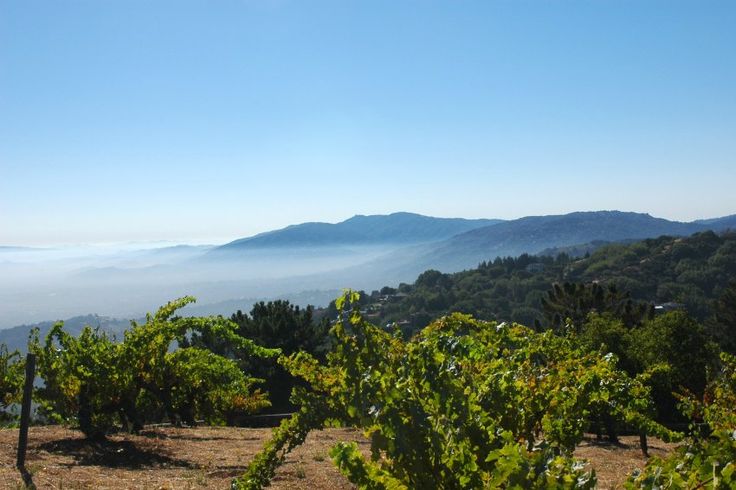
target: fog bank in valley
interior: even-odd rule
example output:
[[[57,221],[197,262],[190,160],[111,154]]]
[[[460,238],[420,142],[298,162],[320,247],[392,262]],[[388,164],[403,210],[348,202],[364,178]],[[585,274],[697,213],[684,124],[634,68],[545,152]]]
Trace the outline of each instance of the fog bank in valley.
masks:
[[[138,318],[172,299],[186,295],[194,295],[198,303],[187,310],[195,314],[231,313],[238,309],[249,309],[254,301],[283,297],[301,304],[326,304],[343,287],[363,287],[367,284],[356,276],[349,280],[337,272],[371,261],[393,250],[383,246],[355,247],[285,248],[275,250],[257,250],[225,255],[212,253],[213,246],[147,246],[129,245],[81,246],[57,248],[34,248],[0,247],[0,328],[66,318],[90,313],[121,318]]]

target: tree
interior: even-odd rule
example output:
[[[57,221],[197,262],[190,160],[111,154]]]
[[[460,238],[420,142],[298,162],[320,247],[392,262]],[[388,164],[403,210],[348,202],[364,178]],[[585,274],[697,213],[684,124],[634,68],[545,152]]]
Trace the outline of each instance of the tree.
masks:
[[[299,351],[304,351],[322,358],[329,348],[329,342],[327,336],[329,325],[326,319],[319,321],[314,320],[314,308],[310,305],[303,309],[285,300],[277,300],[266,302],[260,302],[253,305],[249,315],[245,314],[239,310],[230,318],[237,326],[236,332],[242,337],[250,339],[261,346],[281,349],[282,353],[289,354]]]
[[[706,324],[709,332],[722,349],[727,352],[732,354],[736,354],[736,279],[730,283],[715,303],[713,310],[713,314]]]
[[[547,325],[554,329],[561,329],[569,319],[572,323],[571,326],[576,329],[580,328],[591,311],[602,313],[608,312],[621,319],[625,325],[630,327],[639,324],[644,320],[653,316],[653,309],[651,305],[634,301],[628,292],[622,292],[614,285],[603,286],[597,283],[590,283],[584,284],[567,282],[563,284],[554,284],[552,288],[542,300],[542,306]]]
[[[716,378],[710,383],[702,397],[690,396],[681,397],[684,414],[694,422],[692,431],[686,442],[664,458],[656,457],[649,460],[643,471],[634,473],[626,483],[626,488],[632,490],[656,488],[669,489],[736,488],[736,410],[736,357],[721,353],[721,369]]]
[[[639,328],[632,330],[629,342],[629,356],[632,362],[637,363],[641,372],[659,365],[668,365],[667,373],[652,380],[653,396],[661,419],[671,421],[680,421],[677,408],[677,400],[672,392],[691,393],[701,397],[705,389],[709,370],[715,370],[717,363],[717,348],[709,339],[703,326],[690,317],[686,312],[678,310],[662,314],[646,322]]]
[[[255,303],[249,315],[239,310],[230,318],[237,326],[236,333],[242,337],[251,339],[260,346],[279,349],[283,354],[288,355],[301,351],[308,353],[323,360],[330,346],[328,335],[329,321],[326,317],[319,321],[315,321],[313,306],[308,306],[303,309],[284,300]],[[241,364],[242,369],[257,377],[266,380],[266,387],[270,394],[273,411],[292,410],[293,406],[288,399],[297,380],[287,372],[273,360],[257,359],[255,363],[246,359]]]

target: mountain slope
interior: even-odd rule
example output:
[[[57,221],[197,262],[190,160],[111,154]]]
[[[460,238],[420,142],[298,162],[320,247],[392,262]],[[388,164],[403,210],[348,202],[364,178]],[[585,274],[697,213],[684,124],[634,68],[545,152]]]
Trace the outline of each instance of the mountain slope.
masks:
[[[478,219],[474,220],[455,218],[436,218],[410,213],[401,212],[388,215],[355,216],[345,221],[334,224],[317,222],[294,225],[231,242],[215,249],[214,253],[271,248],[298,248],[355,245],[403,245],[439,241],[476,228],[493,225],[501,220]]]
[[[717,218],[698,220],[694,222],[700,224],[708,226],[711,229],[718,231],[730,229],[731,230],[736,230],[736,214]]]
[[[483,260],[491,260],[498,256],[516,256],[526,253],[534,254],[548,248],[570,246],[599,241],[617,242],[622,240],[652,238],[664,235],[683,236],[710,229],[711,225],[677,222],[651,216],[647,214],[615,211],[598,211],[594,212],[577,212],[564,215],[537,216],[527,217],[469,231],[440,244],[430,254],[428,259],[449,270],[457,270],[476,265]]]
[[[698,223],[682,223],[654,217],[647,214],[613,211],[596,211],[592,212],[577,212],[564,215],[534,216],[507,221],[462,233],[442,242],[422,245],[411,249],[400,250],[374,261],[366,267],[374,272],[381,271],[388,277],[407,279],[429,269],[436,269],[445,272],[453,272],[477,266],[481,262],[507,256],[517,256],[525,253],[534,254],[550,249],[588,244],[594,242],[615,242],[658,237],[663,235],[685,236],[717,227]]]
[[[364,298],[364,306],[372,304],[373,321],[382,325],[388,322],[402,322],[408,334],[432,320],[453,311],[468,313],[482,319],[518,322],[531,325],[538,321],[545,324],[541,299],[554,282],[598,283],[616,286],[621,291],[629,291],[636,300],[654,303],[680,302],[692,316],[704,321],[711,313],[710,303],[721,295],[736,273],[736,232],[718,234],[707,232],[682,238],[662,237],[625,244],[605,245],[584,259],[573,259],[569,257],[535,256],[526,255],[515,258],[489,262],[474,268],[451,274],[428,271],[420,274],[416,281],[399,286],[400,295],[381,301],[386,292],[376,292]],[[397,283],[386,283],[389,295]]]

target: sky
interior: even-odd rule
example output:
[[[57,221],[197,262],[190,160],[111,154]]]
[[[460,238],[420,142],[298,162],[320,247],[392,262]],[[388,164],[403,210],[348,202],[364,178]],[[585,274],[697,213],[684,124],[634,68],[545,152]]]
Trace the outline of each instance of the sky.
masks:
[[[304,221],[339,221],[354,215],[409,211],[436,216],[503,218],[605,209],[645,212],[670,219],[688,220],[736,213],[736,2],[700,0],[377,1],[227,0],[220,1],[0,0],[0,245],[39,245],[137,241],[220,242]]]

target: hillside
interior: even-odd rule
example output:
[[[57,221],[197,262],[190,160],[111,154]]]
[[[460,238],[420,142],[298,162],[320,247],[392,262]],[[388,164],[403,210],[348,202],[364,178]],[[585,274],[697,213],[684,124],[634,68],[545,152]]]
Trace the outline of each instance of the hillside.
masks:
[[[297,224],[281,229],[233,241],[214,250],[215,253],[266,248],[298,248],[351,245],[412,244],[442,240],[475,228],[492,225],[501,221],[486,219],[438,218],[403,212],[386,215],[356,216],[335,224],[318,222]]]
[[[645,214],[614,211],[594,211],[590,212],[577,212],[564,215],[531,216],[474,229],[454,236],[444,241],[405,247],[388,253],[349,271],[352,276],[357,278],[383,276],[383,283],[412,280],[423,271],[430,269],[451,273],[475,267],[481,262],[493,260],[497,257],[514,257],[524,254],[554,254],[555,250],[570,251],[574,255],[583,255],[606,243],[623,243],[662,236],[684,236],[712,229],[717,230],[723,227],[720,217],[709,224],[675,222]]]
[[[396,288],[386,287],[365,297],[363,306],[371,321],[378,323],[399,322],[408,330],[420,327],[432,319],[453,311],[468,313],[482,319],[520,322],[529,325],[544,321],[540,300],[554,282],[599,282],[605,284],[614,284],[621,290],[630,291],[635,299],[655,303],[675,302],[683,304],[692,315],[703,320],[709,313],[710,303],[719,296],[736,275],[736,232],[727,232],[720,235],[709,231],[683,238],[663,237],[627,244],[611,244],[600,247],[588,257],[575,259],[563,254],[557,257],[524,255],[481,263],[478,267],[458,273],[442,273],[432,269],[422,273],[413,284],[402,284]]]
[[[549,248],[573,246],[598,241],[614,242],[633,239],[653,238],[664,235],[675,236],[685,236],[710,229],[713,225],[670,221],[645,214],[614,211],[598,211],[594,212],[577,212],[564,215],[540,216],[532,216],[501,223],[495,226],[478,228],[458,235],[439,245],[423,259],[433,267],[450,271],[471,267],[485,260],[491,260],[499,256],[518,256],[524,253],[535,254]]]
[[[715,230],[736,230],[736,214],[731,215],[718,218],[698,220],[694,222],[696,223],[703,224],[708,226]]]

